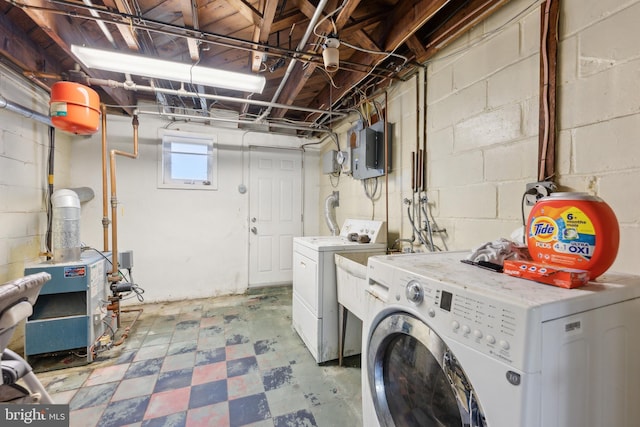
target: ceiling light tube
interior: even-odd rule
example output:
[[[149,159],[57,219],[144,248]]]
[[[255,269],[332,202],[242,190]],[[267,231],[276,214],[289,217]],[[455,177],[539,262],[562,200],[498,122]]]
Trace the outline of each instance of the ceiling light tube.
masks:
[[[266,81],[264,76],[240,73],[163,60],[155,58],[71,45],[71,51],[83,65],[89,68],[155,78],[182,82],[254,93],[262,93]]]

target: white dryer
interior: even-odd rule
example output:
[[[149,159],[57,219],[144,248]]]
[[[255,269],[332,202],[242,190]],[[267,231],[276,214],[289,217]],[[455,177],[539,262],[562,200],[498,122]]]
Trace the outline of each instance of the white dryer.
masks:
[[[520,279],[461,263],[467,252],[373,256],[368,261],[368,294],[363,333],[362,370],[363,425],[367,427],[388,426],[598,427],[606,426],[627,427],[636,426],[640,417],[640,311],[640,276],[607,273],[596,281],[577,289],[564,289]]]
[[[347,219],[343,225],[339,236],[316,236],[294,237],[293,242],[293,286],[292,319],[293,326],[315,359],[318,364],[339,358],[339,316],[337,294],[335,254],[349,252],[367,252],[371,254],[386,254],[386,223],[382,221]],[[362,321],[349,312],[343,352],[345,356],[361,354]],[[368,243],[350,239],[350,235],[366,236]]]

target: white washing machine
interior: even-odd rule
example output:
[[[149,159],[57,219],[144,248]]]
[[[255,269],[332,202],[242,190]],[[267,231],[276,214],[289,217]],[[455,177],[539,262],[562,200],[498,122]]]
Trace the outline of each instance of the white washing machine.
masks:
[[[317,362],[322,363],[339,358],[339,315],[337,297],[335,254],[349,252],[368,252],[378,254],[386,254],[386,223],[382,221],[347,219],[343,225],[339,236],[317,236],[297,237],[293,238],[293,289],[292,318],[293,326]],[[344,345],[344,356],[361,354],[362,321],[349,312]],[[354,232],[359,236],[367,236],[369,243],[362,243],[348,239]]]
[[[377,256],[368,259],[367,307],[363,324],[362,378],[363,422],[364,427],[391,426],[595,427],[611,426],[624,427],[637,426],[640,420],[640,276],[609,273],[581,288],[565,289],[516,278],[459,262],[469,253],[446,252],[442,253]]]

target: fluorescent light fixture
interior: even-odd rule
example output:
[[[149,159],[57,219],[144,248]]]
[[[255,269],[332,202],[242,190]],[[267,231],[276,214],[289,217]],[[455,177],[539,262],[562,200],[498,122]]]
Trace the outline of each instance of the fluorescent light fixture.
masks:
[[[254,93],[262,93],[265,85],[265,77],[252,74],[246,74],[163,60],[155,58],[71,45],[71,51],[83,65],[89,68],[135,75],[202,85]]]

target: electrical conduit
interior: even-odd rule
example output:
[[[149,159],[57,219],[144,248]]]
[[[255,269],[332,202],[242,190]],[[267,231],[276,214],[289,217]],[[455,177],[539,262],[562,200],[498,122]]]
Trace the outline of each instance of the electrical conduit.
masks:
[[[315,11],[303,36],[300,41],[296,50],[301,51],[305,46],[315,26],[318,21],[323,10],[328,2],[328,0],[321,0],[318,4]],[[273,104],[277,101],[284,87],[290,76],[297,61],[295,58],[292,58],[284,75],[271,101]],[[269,115],[273,107],[269,106],[256,120],[256,122],[261,121]]]

